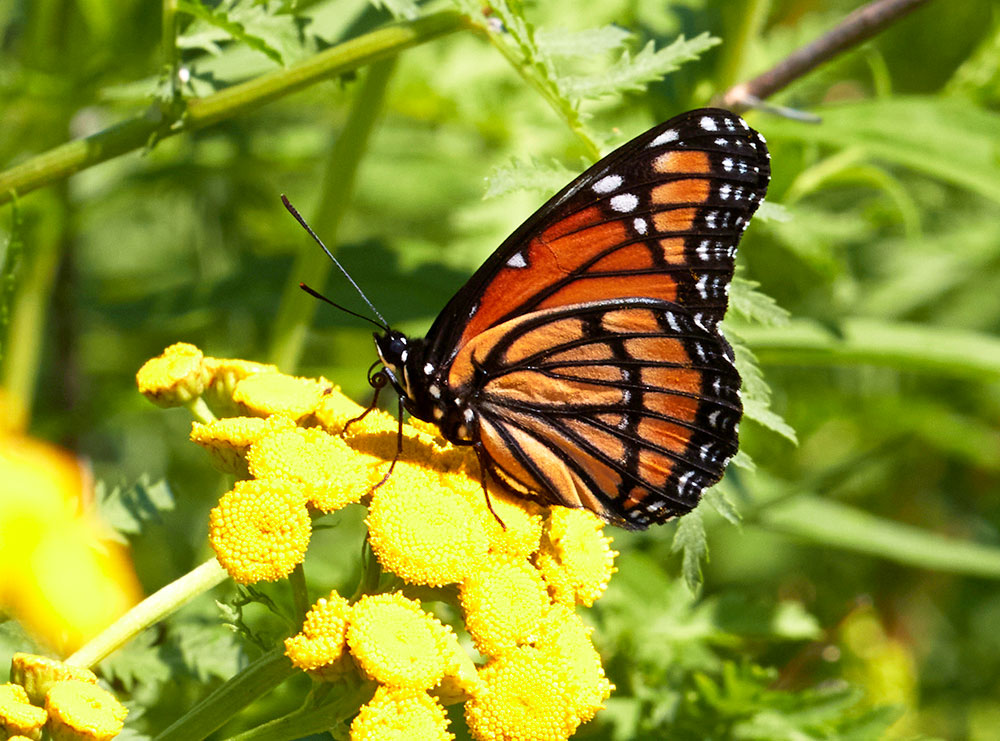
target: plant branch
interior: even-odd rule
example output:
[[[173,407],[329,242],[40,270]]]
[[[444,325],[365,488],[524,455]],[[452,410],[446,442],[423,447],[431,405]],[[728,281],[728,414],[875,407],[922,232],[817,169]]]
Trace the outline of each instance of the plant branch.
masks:
[[[767,98],[826,61],[872,37],[888,26],[928,2],[930,0],[875,0],[851,13],[835,27],[819,38],[794,52],[769,70],[747,82],[736,84],[723,94],[721,101],[724,107],[737,111],[742,111]]]
[[[9,201],[15,192],[20,195],[55,182],[86,168],[144,146],[152,140],[203,128],[251,110],[320,81],[393,56],[405,49],[462,28],[465,22],[463,16],[453,11],[446,11],[377,30],[330,48],[296,64],[226,88],[208,96],[188,100],[177,120],[167,119],[161,110],[155,107],[143,115],[120,123],[85,138],[68,142],[0,173],[0,205]]]

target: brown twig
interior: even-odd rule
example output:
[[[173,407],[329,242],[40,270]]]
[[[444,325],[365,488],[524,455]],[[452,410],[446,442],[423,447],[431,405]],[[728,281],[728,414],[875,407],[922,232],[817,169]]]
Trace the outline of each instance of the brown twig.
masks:
[[[832,57],[872,37],[886,27],[930,1],[928,0],[875,0],[851,13],[835,27],[819,38],[794,52],[771,69],[749,81],[734,85],[722,97],[722,106],[737,111],[757,105],[763,100]]]

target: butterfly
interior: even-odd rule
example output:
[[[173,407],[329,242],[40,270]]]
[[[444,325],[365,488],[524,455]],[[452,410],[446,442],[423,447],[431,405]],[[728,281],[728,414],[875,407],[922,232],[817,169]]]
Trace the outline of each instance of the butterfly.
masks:
[[[703,490],[718,481],[737,449],[742,406],[733,352],[717,327],[726,311],[738,242],[764,197],[771,176],[765,139],[729,110],[706,108],[683,113],[626,143],[575,178],[511,234],[446,305],[424,338],[411,338],[386,326],[374,339],[382,369],[368,375],[377,390],[389,383],[410,415],[436,424],[452,444],[474,446],[484,472],[515,493],[544,503],[589,509],[609,523],[638,530],[693,510]]]

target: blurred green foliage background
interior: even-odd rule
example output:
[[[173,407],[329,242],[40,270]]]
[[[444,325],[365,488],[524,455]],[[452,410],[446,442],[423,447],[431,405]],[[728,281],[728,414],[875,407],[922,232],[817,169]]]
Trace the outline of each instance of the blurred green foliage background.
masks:
[[[740,444],[757,467],[732,470],[720,488],[743,518],[738,528],[704,506],[676,541],[673,524],[642,534],[614,532],[622,558],[609,595],[590,614],[617,693],[580,738],[864,738],[891,735],[992,739],[1000,726],[1000,257],[1000,8],[987,0],[930,3],[879,36],[799,80],[771,101],[819,115],[817,124],[751,111],[747,119],[767,137],[773,156],[772,208],[756,219],[739,252],[740,274],[790,314],[787,322],[758,295],[727,322],[733,336],[758,357],[775,411],[794,429],[799,445],[751,420],[743,425]],[[25,195],[0,210],[4,266],[3,380],[9,421],[87,458],[110,512],[123,501],[154,503],[130,532],[137,571],[151,592],[206,558],[207,511],[228,485],[187,438],[189,418],[182,410],[156,411],[133,388],[136,368],[173,342],[191,341],[212,355],[278,362],[284,371],[326,376],[360,400],[368,399],[365,370],[375,358],[369,326],[298,295],[299,280],[363,311],[351,287],[316,260],[316,248],[280,205],[284,192],[316,228],[395,328],[417,334],[502,239],[587,159],[587,147],[550,105],[481,34],[462,29],[404,51],[398,59],[325,81],[192,132],[164,138]],[[159,9],[139,0],[11,0],[0,7],[0,167],[11,167],[67,141],[141,114],[169,91]],[[650,86],[583,102],[585,132],[607,148],[768,68],[839,21],[859,4],[853,1],[551,0],[525,9],[536,29],[578,31],[613,24],[632,34],[631,50],[708,32],[722,43]],[[256,4],[226,0],[215,11],[239,20],[249,37],[238,39],[180,9],[178,58],[192,74],[184,95],[200,96],[269,71],[294,62],[388,23],[390,11],[360,0]],[[147,710],[133,733],[151,732],[236,668],[243,648],[219,626],[210,601],[162,628],[104,668]],[[308,575],[317,593],[354,579],[363,511],[335,515],[311,550]],[[700,601],[686,592],[675,543],[696,559],[703,521],[710,551]],[[583,79],[609,67],[615,56],[598,53],[566,60]],[[546,184],[484,200],[488,176],[503,191],[512,180]],[[261,718],[303,689],[300,684],[253,709]],[[409,5],[385,2],[404,18]]]

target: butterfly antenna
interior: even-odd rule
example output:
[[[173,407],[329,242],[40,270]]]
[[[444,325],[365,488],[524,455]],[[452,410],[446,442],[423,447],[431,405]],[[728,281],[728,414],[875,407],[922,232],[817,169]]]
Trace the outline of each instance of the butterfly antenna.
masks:
[[[327,247],[290,202],[283,193],[281,199],[284,206],[321,248],[328,257],[337,267],[355,289],[378,319],[377,323],[368,317],[362,316],[335,303],[302,283],[300,283],[300,287],[311,295],[347,313],[370,322],[388,332],[389,326],[385,319],[377,310],[348,272]]]

